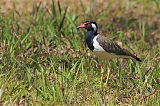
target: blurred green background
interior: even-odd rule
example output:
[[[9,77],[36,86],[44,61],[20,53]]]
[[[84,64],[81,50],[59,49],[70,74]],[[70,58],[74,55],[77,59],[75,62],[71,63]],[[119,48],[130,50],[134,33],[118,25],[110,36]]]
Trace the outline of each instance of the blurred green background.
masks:
[[[160,42],[160,0],[80,0],[1,0],[0,3],[0,105],[108,105],[132,105],[155,106],[160,105]],[[103,62],[95,56],[91,55],[85,43],[84,44],[85,31],[77,31],[76,27],[86,20],[96,20],[99,26],[99,32],[103,32],[106,37],[122,42],[123,46],[143,59],[143,62],[139,63],[131,60],[121,59],[117,59],[107,62]],[[107,65],[110,65],[110,73],[107,83],[102,83],[100,79],[101,75],[101,70],[98,64],[104,64],[104,69],[107,74]]]

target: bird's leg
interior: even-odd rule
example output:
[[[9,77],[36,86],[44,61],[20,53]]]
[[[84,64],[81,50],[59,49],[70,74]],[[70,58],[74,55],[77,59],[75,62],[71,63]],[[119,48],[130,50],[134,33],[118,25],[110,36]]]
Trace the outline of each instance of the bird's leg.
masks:
[[[102,64],[100,64],[101,70],[101,94],[102,104],[105,105],[105,95],[106,95],[104,87],[104,81],[105,77],[104,79],[105,74],[104,73],[104,69]]]
[[[102,65],[100,65],[101,69],[101,82],[104,82],[105,78],[105,76],[104,73],[105,75],[104,69]]]
[[[107,84],[108,82],[109,77],[110,73],[110,67],[109,69],[110,65],[108,63],[107,68],[107,73],[105,73],[105,71],[103,67],[106,65],[103,64],[103,66],[101,64],[101,82],[105,83],[104,82]]]
[[[110,65],[107,66],[107,70],[106,81],[106,85],[108,82],[108,81],[110,73],[110,68],[109,67]]]
[[[110,71],[109,67],[107,67],[107,74],[106,71],[105,72],[106,68],[104,68],[105,66],[104,62],[105,63],[104,61],[102,65],[100,65],[101,67],[101,85],[102,95],[101,93],[102,104],[105,106],[106,105],[108,101],[107,88],[106,84],[107,84],[109,77]]]

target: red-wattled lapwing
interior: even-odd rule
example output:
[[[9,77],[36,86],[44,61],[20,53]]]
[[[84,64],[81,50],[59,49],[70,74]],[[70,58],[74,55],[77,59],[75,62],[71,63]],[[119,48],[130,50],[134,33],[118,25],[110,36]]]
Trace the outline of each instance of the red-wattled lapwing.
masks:
[[[139,61],[141,61],[138,57],[131,53],[126,49],[123,48],[116,43],[111,40],[106,38],[102,35],[97,32],[98,28],[98,27],[95,21],[87,21],[85,22],[76,28],[79,28],[77,29],[81,28],[85,28],[87,30],[86,37],[86,42],[88,46],[88,47],[92,52],[94,54],[98,56],[104,58],[102,59],[109,60],[115,58],[128,58],[133,59]]]

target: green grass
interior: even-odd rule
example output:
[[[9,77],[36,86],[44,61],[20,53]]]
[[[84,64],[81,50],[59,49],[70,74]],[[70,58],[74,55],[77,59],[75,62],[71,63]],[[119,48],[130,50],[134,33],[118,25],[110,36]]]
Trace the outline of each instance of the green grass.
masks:
[[[128,6],[123,2],[118,2],[119,6],[114,0],[110,0],[108,4],[104,1],[103,5],[93,0],[91,4],[87,7],[84,1],[82,0],[74,4],[82,7],[79,11],[72,7],[64,8],[61,2],[56,2],[53,0],[51,6],[48,11],[41,3],[38,5],[34,5],[33,11],[31,13],[25,12],[21,14],[16,10],[11,11],[0,15],[0,105],[20,105],[24,104],[31,105],[100,105],[104,104],[115,105],[145,105],[152,106],[160,105],[160,46],[159,31],[160,33],[159,21],[160,17],[159,2],[158,0],[150,1],[146,0],[140,1],[141,0],[128,1]],[[81,31],[77,31],[76,26],[88,19],[95,19],[99,25],[99,29],[106,33],[105,37],[111,37],[122,42],[124,47],[125,47],[143,59],[141,63],[130,60],[122,59],[103,62],[96,57],[90,55],[86,45],[84,43],[85,34]],[[103,64],[107,77],[107,65],[110,66],[110,73],[107,83],[102,83],[100,78],[101,76],[101,69],[98,63]],[[86,8],[90,11],[85,11]],[[150,5],[151,2],[154,6]]]

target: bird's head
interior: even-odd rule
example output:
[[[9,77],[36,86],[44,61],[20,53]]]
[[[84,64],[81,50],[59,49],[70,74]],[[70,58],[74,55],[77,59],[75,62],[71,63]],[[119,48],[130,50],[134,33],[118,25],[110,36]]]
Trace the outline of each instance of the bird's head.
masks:
[[[98,27],[96,22],[94,21],[85,21],[84,23],[77,27],[78,29],[83,28],[84,28],[88,31],[97,31]]]

